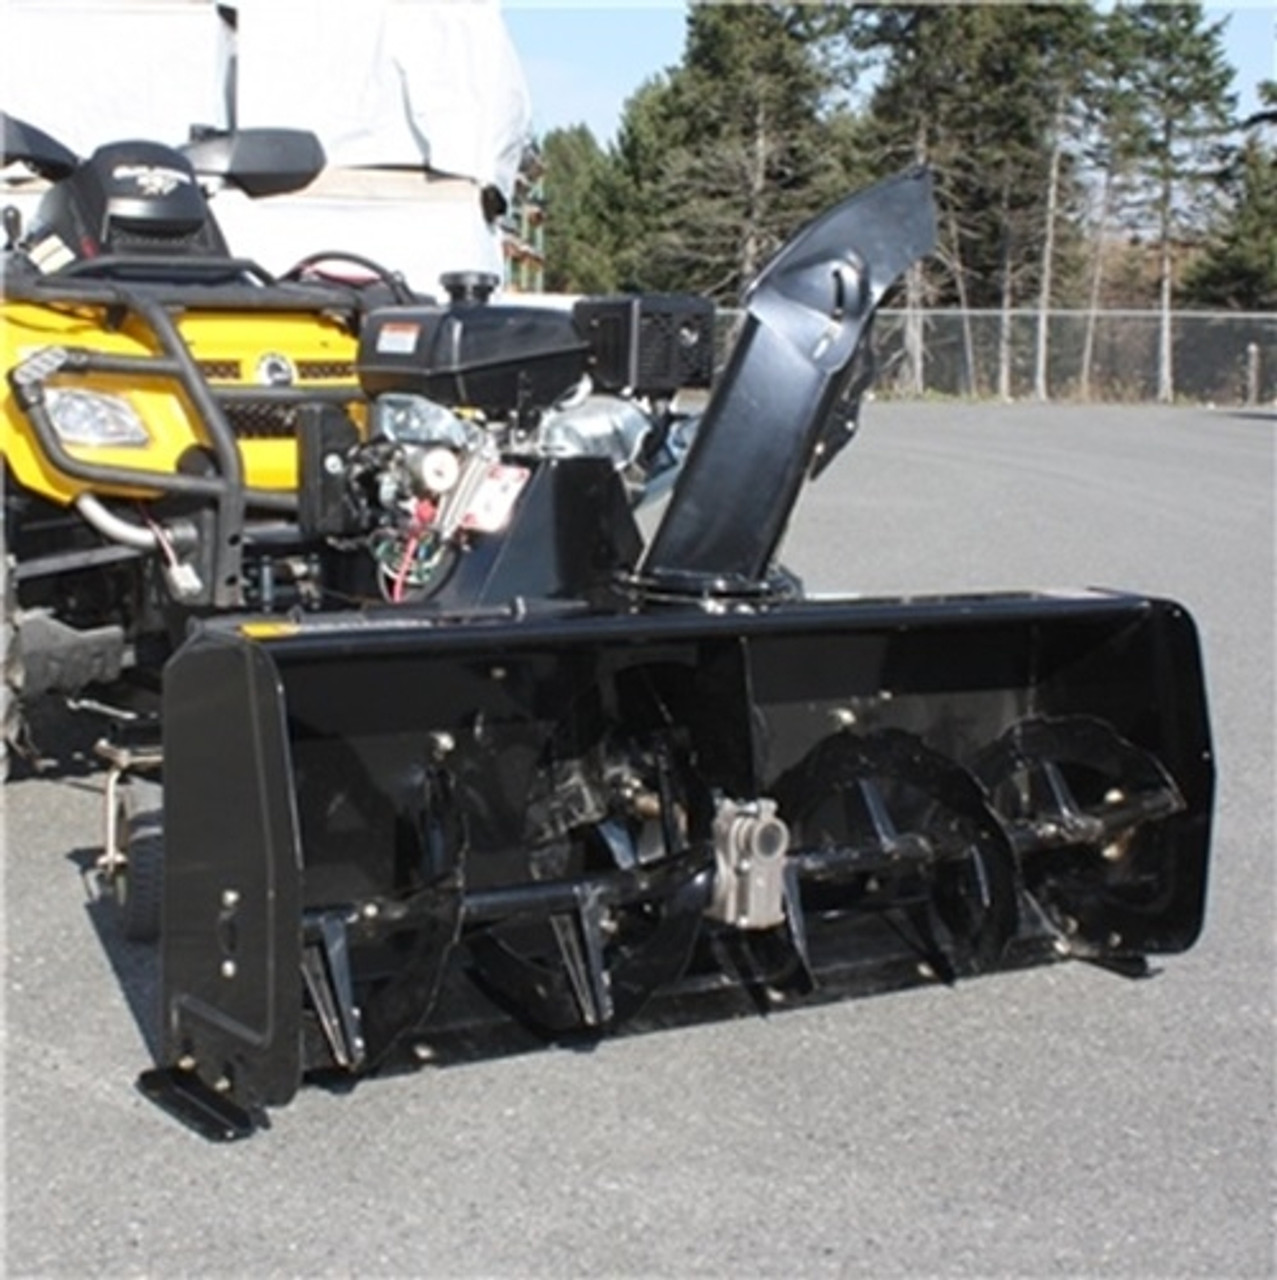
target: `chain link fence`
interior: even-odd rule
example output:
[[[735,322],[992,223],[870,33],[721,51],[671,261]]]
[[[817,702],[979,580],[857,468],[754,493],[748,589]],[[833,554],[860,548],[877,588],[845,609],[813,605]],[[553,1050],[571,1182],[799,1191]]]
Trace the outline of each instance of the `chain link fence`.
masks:
[[[1028,399],[1036,394],[1038,358],[1038,312],[1011,312],[1007,342],[1003,338],[1003,315],[997,311],[928,310],[915,315],[915,332],[920,333],[921,377],[908,354],[905,311],[883,309],[876,318],[875,341],[879,370],[875,391],[881,396],[996,397],[1006,384],[1012,399]],[[1046,390],[1048,399],[1129,402],[1154,401],[1158,398],[1161,314],[1154,311],[1117,310],[1100,312],[1058,311],[1048,312]],[[1171,318],[1171,384],[1174,399],[1187,402],[1244,405],[1277,405],[1277,313],[1177,312]],[[719,322],[720,353],[725,353],[740,313],[723,310]]]

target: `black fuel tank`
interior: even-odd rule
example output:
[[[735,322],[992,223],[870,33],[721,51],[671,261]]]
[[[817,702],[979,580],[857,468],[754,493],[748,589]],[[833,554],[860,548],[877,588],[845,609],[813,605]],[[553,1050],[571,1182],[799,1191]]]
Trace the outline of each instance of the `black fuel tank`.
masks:
[[[362,388],[369,396],[390,392],[416,393],[447,405],[475,408],[494,415],[504,415],[519,407],[529,409],[549,407],[586,373],[588,347],[568,311],[516,305],[464,303],[460,305],[387,308],[370,314],[363,328],[358,355],[358,372]]]

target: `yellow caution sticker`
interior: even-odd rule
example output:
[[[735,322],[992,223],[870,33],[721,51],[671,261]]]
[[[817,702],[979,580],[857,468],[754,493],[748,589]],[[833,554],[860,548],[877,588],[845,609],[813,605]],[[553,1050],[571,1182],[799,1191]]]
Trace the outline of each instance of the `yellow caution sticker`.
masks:
[[[269,639],[280,638],[295,635],[301,630],[298,624],[290,622],[266,620],[241,623],[239,627],[242,635],[254,639]]]

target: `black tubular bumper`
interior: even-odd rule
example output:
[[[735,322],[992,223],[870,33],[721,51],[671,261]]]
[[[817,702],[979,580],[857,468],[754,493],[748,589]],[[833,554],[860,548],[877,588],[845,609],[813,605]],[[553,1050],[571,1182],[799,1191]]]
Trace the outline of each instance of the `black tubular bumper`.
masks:
[[[94,486],[125,488],[189,497],[208,502],[214,513],[212,545],[208,552],[212,572],[202,604],[223,610],[243,606],[241,567],[246,513],[250,509],[289,513],[297,511],[297,493],[247,489],[238,444],[222,406],[246,399],[296,405],[325,402],[347,403],[358,394],[352,390],[261,387],[212,390],[183,340],[171,309],[198,306],[228,310],[324,309],[335,300],[324,293],[312,297],[295,290],[255,287],[148,290],[116,283],[31,277],[16,273],[5,278],[6,293],[11,299],[50,306],[93,305],[136,316],[156,340],[160,355],[128,356],[79,347],[51,346],[32,354],[7,372],[10,388],[46,458],[61,473]],[[214,474],[159,473],[151,470],[93,463],[75,456],[63,445],[49,417],[44,394],[51,378],[69,376],[102,376],[127,385],[130,381],[160,379],[178,385],[197,415],[214,462]]]

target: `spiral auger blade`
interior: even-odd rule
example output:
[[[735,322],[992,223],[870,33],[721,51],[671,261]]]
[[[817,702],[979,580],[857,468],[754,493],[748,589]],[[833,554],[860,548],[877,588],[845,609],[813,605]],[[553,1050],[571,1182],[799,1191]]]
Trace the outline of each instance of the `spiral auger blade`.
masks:
[[[494,752],[490,767],[470,771],[462,800],[475,814],[475,848],[504,867],[497,880],[472,890],[466,901],[464,937],[473,978],[493,1002],[533,1032],[555,1036],[600,1034],[625,1024],[660,988],[676,982],[689,962],[713,887],[714,861],[708,842],[689,830],[689,811],[694,808],[686,760],[677,746],[678,731],[667,720],[644,733],[618,734],[600,713],[613,696],[588,687],[556,708],[555,723],[512,736]],[[511,804],[493,804],[489,773],[506,776]]]
[[[656,990],[678,980],[689,961],[712,885],[712,862],[706,853],[694,850],[665,860],[659,867],[615,871],[584,879],[545,882],[508,892],[493,890],[470,897],[467,916],[477,927],[467,942],[478,982],[511,1015],[537,1031],[557,1036],[605,1031],[622,1025],[638,1012]]]
[[[1151,941],[1139,921],[1165,909],[1167,894],[1161,839],[1165,825],[1186,812],[1184,794],[1161,760],[1094,716],[1030,717],[1011,726],[972,761],[971,770],[986,790],[1015,851],[1028,891],[1058,935],[1057,948],[1069,954],[1094,958],[1138,953]]]
[[[956,762],[927,746],[918,736],[899,729],[882,729],[864,735],[845,731],[826,737],[776,783],[775,793],[796,837],[790,856],[797,879],[815,910],[839,911],[854,903],[859,910],[889,912],[937,976],[946,979],[996,968],[1017,927],[1017,875],[1011,845],[976,780]]]

